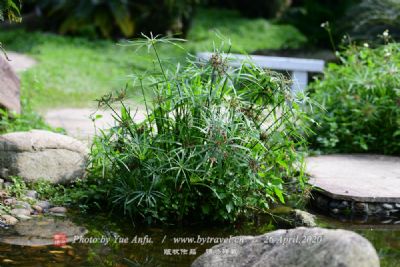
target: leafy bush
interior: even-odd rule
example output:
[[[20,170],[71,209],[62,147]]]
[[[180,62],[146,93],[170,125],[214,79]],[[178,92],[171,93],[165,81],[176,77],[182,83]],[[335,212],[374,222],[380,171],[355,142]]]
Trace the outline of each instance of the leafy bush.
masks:
[[[5,19],[5,17],[11,22],[15,21],[18,22],[21,20],[20,17],[20,3],[14,0],[2,0],[0,3],[0,22],[3,22]],[[3,53],[6,58],[7,58],[7,54],[6,54],[2,44],[0,41],[0,52]]]
[[[43,26],[48,29],[56,30],[63,34],[80,34],[99,35],[108,38],[118,36],[131,37],[136,33],[151,31],[157,33],[165,33],[169,31],[176,33],[186,32],[194,7],[198,2],[198,0],[180,0],[176,1],[164,0],[161,1],[151,0],[132,1],[128,0],[101,0],[97,1],[61,0],[30,0],[28,6],[33,6],[37,5],[42,11],[45,17],[45,22]]]
[[[0,3],[0,21],[4,21],[6,17],[9,21],[20,21],[20,5],[21,5],[20,1],[16,0],[2,0]]]
[[[364,0],[357,5],[351,8],[348,13],[347,18],[351,18],[351,24],[350,33],[353,38],[368,40],[372,40],[376,38],[376,36],[386,30],[390,30],[392,37],[399,38],[400,36],[400,2],[397,0]]]
[[[11,177],[12,184],[8,189],[11,194],[19,198],[20,198],[25,194],[27,190],[27,186],[26,184],[21,177],[15,176],[13,177]]]
[[[345,28],[342,26],[347,22],[342,20],[349,8],[355,4],[359,0],[343,0],[339,1],[335,0],[300,0],[293,3],[293,4],[284,15],[282,19],[282,22],[290,24],[297,28],[307,37],[310,44],[331,48],[329,37],[324,29],[320,27],[322,23],[329,21],[332,27],[331,33],[335,42],[339,43],[342,37],[345,32]],[[350,18],[346,21],[354,19]]]
[[[199,221],[234,221],[239,217],[266,210],[269,204],[277,201],[284,202],[285,194],[283,184],[295,177],[299,178],[296,185],[301,185],[304,177],[296,170],[301,168],[302,156],[296,150],[303,142],[298,122],[303,116],[297,100],[292,98],[288,84],[281,75],[246,64],[234,69],[227,69],[225,58],[217,52],[206,65],[188,62],[188,66],[171,69],[158,58],[157,43],[171,41],[164,39],[151,38],[144,43],[138,42],[154,50],[159,64],[154,75],[135,76],[145,98],[146,116],[143,122],[135,122],[135,115],[124,103],[124,93],[108,95],[99,100],[99,105],[115,109],[116,126],[96,138],[91,150],[91,179],[108,185],[110,189],[110,203],[135,218],[141,218],[150,223],[154,221],[179,222],[190,220]],[[154,89],[153,100],[146,98],[145,89]],[[122,109],[118,113],[113,105],[117,101]]]
[[[267,0],[269,1],[261,0],[246,1],[236,0],[209,0],[208,4],[212,6],[217,6],[223,8],[235,9],[239,11],[242,15],[255,18],[259,17],[270,18],[276,18],[281,16],[284,12],[291,4],[292,0]]]
[[[316,110],[312,115],[319,127],[315,127],[315,135],[312,141],[314,148],[319,148],[329,152],[366,152],[399,155],[400,150],[400,47],[397,43],[390,43],[376,48],[353,46],[348,47],[340,56],[342,65],[331,64],[325,72],[325,78],[317,81],[311,85],[311,90],[315,91],[311,97],[316,101],[321,104],[324,110]]]

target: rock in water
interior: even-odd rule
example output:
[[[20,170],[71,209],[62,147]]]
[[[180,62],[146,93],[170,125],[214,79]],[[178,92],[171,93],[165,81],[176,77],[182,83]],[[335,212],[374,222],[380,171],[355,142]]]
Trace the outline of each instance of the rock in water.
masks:
[[[67,211],[68,210],[64,207],[52,207],[54,208],[50,208],[49,211],[49,212],[54,213],[66,213]]]
[[[379,259],[376,251],[369,241],[363,237],[353,232],[345,230],[331,230],[319,228],[308,228],[301,227],[289,230],[279,230],[255,237],[249,236],[236,237],[228,242],[217,245],[194,261],[191,267],[210,267],[214,266],[223,267],[273,267],[277,266],[294,267],[335,267],[339,266],[348,267],[380,267]]]
[[[84,228],[76,225],[69,220],[64,218],[62,219],[43,217],[32,218],[30,221],[22,221],[16,224],[13,229],[3,235],[0,235],[0,243],[4,243],[13,245],[30,246],[45,246],[54,244],[54,236],[57,234],[61,234],[65,236],[67,242],[72,242],[76,236],[84,236],[88,231]]]
[[[20,208],[24,209],[31,210],[31,205],[29,203],[22,201],[15,201],[13,204],[14,208]]]
[[[87,148],[83,143],[73,138],[64,135],[41,130],[34,130],[27,132],[17,132],[6,134],[0,136],[0,176],[7,179],[10,176],[19,176],[28,182],[34,182],[40,179],[44,179],[54,184],[64,183],[68,183],[84,176],[87,158]]]
[[[2,57],[0,57],[0,106],[8,110],[14,111],[20,114],[20,83],[18,78],[7,61]]]
[[[17,216],[17,217],[21,215],[28,216],[31,214],[31,211],[27,209],[21,208],[15,208],[14,210],[13,208],[10,212],[11,215]]]
[[[18,219],[17,219],[14,217],[13,216],[4,214],[5,215],[1,215],[0,218],[2,221],[8,225],[16,225],[14,224],[18,223]]]
[[[39,201],[35,204],[44,210],[46,210],[50,208],[51,206],[50,202],[46,201]]]
[[[314,227],[318,226],[317,225],[315,221],[315,216],[305,211],[299,210],[300,209],[297,209],[293,210],[293,215],[295,222],[294,222],[296,226]]]
[[[32,208],[35,212],[39,213],[43,213],[43,208],[41,206],[37,205],[33,205]]]

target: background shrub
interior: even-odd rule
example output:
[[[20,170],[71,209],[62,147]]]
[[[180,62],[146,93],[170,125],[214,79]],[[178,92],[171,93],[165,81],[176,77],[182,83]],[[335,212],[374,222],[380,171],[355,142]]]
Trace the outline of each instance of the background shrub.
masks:
[[[296,27],[306,36],[310,45],[328,48],[332,49],[331,45],[330,38],[326,32],[321,26],[321,24],[329,21],[331,28],[331,33],[335,43],[339,43],[342,37],[349,30],[344,26],[348,24],[348,20],[352,21],[353,17],[344,22],[343,18],[350,7],[351,7],[359,1],[357,0],[294,0],[291,6],[284,15],[281,20],[282,22],[294,25]]]
[[[255,0],[251,1],[231,0],[208,0],[208,5],[212,6],[216,6],[222,8],[234,9],[239,11],[243,15],[247,17],[256,18],[264,17],[265,18],[280,18],[283,14],[291,4],[293,2],[290,0]]]
[[[349,46],[340,56],[342,65],[330,64],[325,73],[325,79],[315,81],[310,88],[315,92],[310,96],[321,105],[323,109],[314,110],[313,118],[319,126],[315,125],[315,135],[312,141],[314,148],[319,148],[327,152],[363,152],[399,155],[400,150],[400,47],[397,43],[390,43],[376,48],[353,46]]]
[[[10,21],[20,21],[20,9],[21,5],[20,1],[16,0],[2,0],[0,3],[0,21],[5,21],[3,20],[7,19]]]
[[[113,102],[120,101],[121,112],[115,112],[116,126],[96,138],[91,151],[91,176],[94,181],[108,181],[111,196],[109,200],[116,207],[135,218],[141,218],[148,222],[156,221],[181,222],[189,219],[193,221],[234,221],[239,217],[267,210],[270,203],[278,201],[283,202],[285,197],[284,184],[296,177],[297,188],[302,184],[303,175],[297,171],[302,167],[302,156],[296,150],[303,142],[298,122],[303,115],[296,100],[291,98],[290,89],[282,76],[253,66],[244,65],[228,71],[225,58],[216,53],[207,64],[200,65],[190,62],[186,67],[168,68],[158,57],[155,39],[150,39],[147,45],[156,52],[159,67],[155,70],[156,75],[137,77],[137,83],[142,88],[146,106],[146,119],[140,123],[134,122],[134,113],[123,103],[124,94],[104,96],[98,103],[113,109]],[[146,99],[145,89],[154,89],[153,100]]]
[[[351,22],[349,29],[349,33],[354,39],[373,40],[385,30],[389,30],[393,38],[398,39],[400,36],[400,2],[397,0],[363,0],[359,4],[352,7],[348,12],[346,19]]]
[[[200,0],[141,0],[137,1],[127,0],[108,0],[90,1],[68,0],[27,0],[24,4],[24,13],[39,7],[43,19],[42,28],[56,31],[62,34],[75,34],[108,37],[131,37],[141,32],[168,33],[185,34],[188,29],[193,10]]]

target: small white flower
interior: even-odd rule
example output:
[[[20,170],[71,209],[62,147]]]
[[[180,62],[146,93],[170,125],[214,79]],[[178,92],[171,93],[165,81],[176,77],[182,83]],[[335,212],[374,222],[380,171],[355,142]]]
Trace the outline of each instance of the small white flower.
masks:
[[[384,37],[388,37],[389,35],[389,30],[385,30],[383,33],[383,35]]]
[[[368,49],[369,45],[368,43],[364,43],[363,45],[366,49],[367,47]]]
[[[323,28],[329,27],[329,22],[328,21],[321,23],[320,27],[321,26]]]

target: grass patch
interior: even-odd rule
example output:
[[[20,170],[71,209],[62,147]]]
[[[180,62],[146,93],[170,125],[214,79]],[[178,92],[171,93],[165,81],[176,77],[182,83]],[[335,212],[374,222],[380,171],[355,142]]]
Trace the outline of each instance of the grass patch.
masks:
[[[22,97],[28,100],[33,109],[42,111],[53,107],[82,107],[96,104],[94,100],[113,89],[120,89],[129,81],[128,74],[147,70],[153,63],[153,55],[147,53],[146,48],[136,53],[132,47],[117,46],[115,42],[101,40],[91,41],[85,38],[57,36],[53,34],[37,32],[29,33],[22,30],[0,32],[0,40],[8,50],[25,53],[34,57],[40,63],[22,74]],[[247,19],[242,17],[234,11],[216,10],[200,10],[194,20],[193,25],[188,37],[189,41],[183,46],[190,52],[213,50],[213,42],[220,44],[221,40],[216,33],[229,37],[233,44],[232,51],[241,52],[250,52],[260,49],[268,49],[299,46],[306,40],[293,26],[275,25],[263,19]],[[172,64],[184,59],[187,52],[176,47],[160,45],[159,49],[165,60],[170,58]],[[130,94],[137,95],[136,99],[141,99],[135,88],[129,88]]]
[[[28,99],[34,109],[43,109],[63,106],[74,107],[87,106],[101,95],[106,93],[113,89],[119,89],[129,82],[128,74],[135,71],[148,69],[152,62],[147,53],[135,53],[134,49],[116,45],[110,41],[92,41],[82,38],[65,37],[44,33],[28,33],[24,31],[12,31],[1,33],[0,38],[6,45],[7,49],[29,54],[38,60],[39,64],[22,74],[22,97]],[[169,48],[165,50],[161,47],[167,57],[174,57],[177,61],[183,52],[177,48]]]
[[[251,53],[257,50],[264,49],[298,48],[306,42],[306,37],[300,33],[297,29],[289,25],[280,25],[274,24],[264,19],[250,19],[242,17],[237,11],[213,9],[207,10],[200,10],[193,22],[192,28],[188,35],[189,45],[194,51],[213,51],[213,43],[220,44],[222,40],[230,39],[232,44],[231,52]]]

